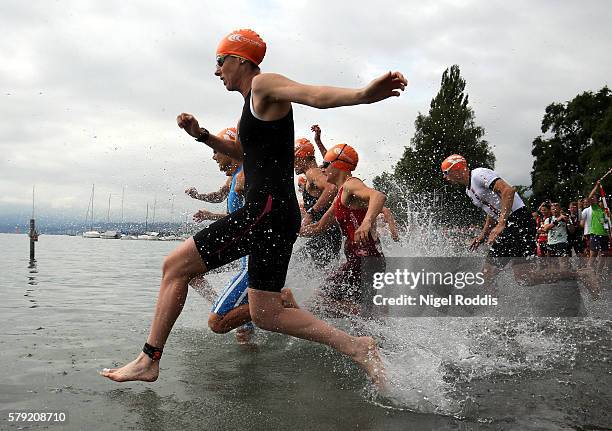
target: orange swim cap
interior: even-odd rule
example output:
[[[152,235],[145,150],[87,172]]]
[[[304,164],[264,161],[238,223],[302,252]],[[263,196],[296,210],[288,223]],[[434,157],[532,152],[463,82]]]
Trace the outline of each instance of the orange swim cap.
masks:
[[[295,157],[302,158],[310,157],[314,157],[315,152],[313,144],[309,140],[305,138],[298,138],[295,142],[294,153]]]
[[[258,65],[262,62],[266,52],[266,44],[258,34],[249,29],[240,29],[234,31],[222,39],[219,44],[216,51],[216,55],[233,55],[244,58]]]
[[[353,171],[357,166],[359,159],[357,152],[352,147],[347,144],[338,144],[328,150],[324,158],[324,164],[331,165],[341,170],[349,172]]]
[[[441,163],[441,169],[444,173],[450,170],[455,170],[467,167],[467,163],[466,159],[462,156],[457,154],[455,154],[448,157]]]
[[[216,135],[221,139],[233,141],[235,142],[237,137],[237,132],[236,128],[232,127],[230,127],[222,130]]]

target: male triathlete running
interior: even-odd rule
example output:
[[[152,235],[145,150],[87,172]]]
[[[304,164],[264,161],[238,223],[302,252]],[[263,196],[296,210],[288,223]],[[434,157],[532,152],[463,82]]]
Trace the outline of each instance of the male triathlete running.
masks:
[[[233,143],[210,134],[192,115],[184,113],[177,117],[178,125],[195,138],[216,150],[243,162],[247,193],[244,207],[212,224],[182,244],[164,260],[161,286],[153,322],[142,353],[132,362],[120,368],[102,371],[102,375],[117,381],[141,380],[152,381],[157,380],[162,350],[186,299],[188,282],[195,276],[248,255],[249,293],[249,309],[253,322],[260,328],[326,344],[348,356],[365,370],[376,383],[382,378],[382,364],[376,352],[375,340],[370,337],[353,337],[301,309],[284,307],[280,291],[284,285],[293,244],[300,227],[300,215],[293,182],[294,127],[291,102],[323,109],[344,106],[373,103],[401,94],[408,82],[399,72],[388,72],[361,89],[303,85],[278,74],[260,72],[259,66],[266,52],[266,45],[259,35],[250,30],[238,30],[223,38],[217,49],[217,67],[215,73],[229,91],[239,91],[245,99],[238,129],[238,143]]]
[[[536,235],[535,224],[531,215],[515,188],[502,179],[495,171],[485,168],[469,169],[465,158],[459,155],[452,155],[445,159],[441,165],[444,179],[452,183],[460,184],[466,186],[466,192],[476,206],[484,210],[487,215],[484,226],[479,236],[473,240],[470,249],[475,250],[486,241],[490,246],[489,254],[490,258],[513,257],[523,257],[534,256],[536,249],[535,239]]]
[[[561,280],[577,280],[577,275],[574,271],[558,270],[553,268],[549,271],[535,271],[532,266],[530,257],[535,256],[536,250],[536,226],[533,218],[515,188],[502,179],[495,171],[485,168],[469,169],[466,159],[459,155],[451,155],[442,162],[441,167],[445,179],[452,183],[465,185],[467,194],[475,205],[483,209],[487,215],[481,234],[473,240],[470,249],[475,251],[485,240],[490,247],[484,272],[489,282],[509,261],[513,263],[513,271],[518,284],[531,285],[543,283],[550,283]]]

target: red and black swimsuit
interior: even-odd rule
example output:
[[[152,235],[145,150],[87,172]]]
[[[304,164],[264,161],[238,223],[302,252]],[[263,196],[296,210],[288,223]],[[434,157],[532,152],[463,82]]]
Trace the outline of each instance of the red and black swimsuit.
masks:
[[[369,258],[368,263],[377,267],[379,271],[384,271],[385,263],[380,241],[372,236],[371,231],[368,235],[368,240],[363,244],[355,243],[354,238],[355,232],[362,223],[367,212],[367,208],[351,209],[342,204],[341,199],[344,187],[341,187],[334,202],[335,217],[345,238],[344,250],[347,262],[340,266],[327,280],[324,290],[335,299],[347,299],[358,300],[361,296],[360,287],[364,258]]]

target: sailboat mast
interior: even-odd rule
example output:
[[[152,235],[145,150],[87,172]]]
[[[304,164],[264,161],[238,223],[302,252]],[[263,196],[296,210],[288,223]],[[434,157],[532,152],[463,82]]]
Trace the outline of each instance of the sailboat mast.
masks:
[[[91,206],[91,221],[90,230],[93,231],[94,215],[94,202],[95,188],[95,184],[92,184]]]
[[[108,204],[107,217],[107,223],[110,223],[110,210],[111,198],[112,194],[109,194]]]
[[[125,184],[122,189],[121,209],[121,225],[123,225],[124,221],[124,202],[125,188]]]
[[[172,194],[171,207],[171,222],[174,222],[174,206],[175,196],[176,195]]]

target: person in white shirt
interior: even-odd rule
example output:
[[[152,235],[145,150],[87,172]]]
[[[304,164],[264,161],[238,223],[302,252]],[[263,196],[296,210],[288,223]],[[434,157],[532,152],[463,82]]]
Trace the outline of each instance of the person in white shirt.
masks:
[[[493,170],[485,168],[469,169],[466,159],[459,155],[451,155],[443,161],[441,167],[446,181],[465,186],[467,194],[475,205],[483,209],[487,215],[481,234],[473,240],[470,249],[475,251],[485,240],[490,247],[483,271],[488,288],[494,289],[492,281],[505,265],[511,261],[516,282],[521,285],[531,285],[576,279],[578,275],[573,271],[556,268],[549,270],[538,270],[534,265],[535,261],[530,258],[536,255],[536,223],[514,187],[506,182]]]
[[[543,228],[548,234],[547,242],[549,254],[552,257],[563,257],[568,255],[568,231],[567,229],[568,217],[562,214],[559,203],[551,203],[551,209],[552,215],[545,220]]]
[[[486,241],[490,248],[488,257],[493,258],[509,258],[534,256],[536,249],[536,228],[534,220],[515,188],[502,179],[495,171],[485,168],[477,168],[470,170],[464,157],[457,155],[451,155],[443,161],[441,167],[445,180],[452,183],[464,185],[466,189],[466,193],[475,205],[486,211],[486,219],[480,235],[473,240],[470,249],[475,250]]]

